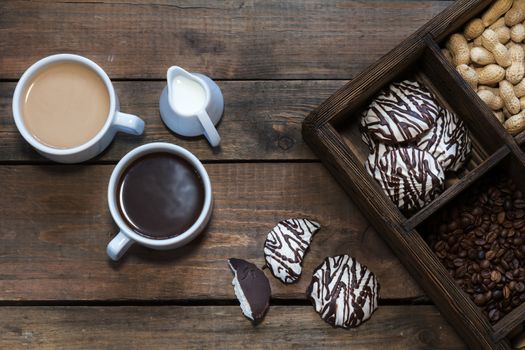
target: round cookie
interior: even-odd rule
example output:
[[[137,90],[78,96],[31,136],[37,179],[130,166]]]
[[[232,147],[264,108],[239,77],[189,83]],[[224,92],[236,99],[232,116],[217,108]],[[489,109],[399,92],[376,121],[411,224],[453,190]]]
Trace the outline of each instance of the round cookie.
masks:
[[[377,309],[379,285],[375,276],[366,266],[362,265],[353,258],[347,255],[342,255],[333,257],[327,257],[314,271],[311,282],[307,290],[307,297],[311,300],[316,311],[320,314],[321,318],[334,327],[351,328],[356,327],[370,318],[373,312]]]
[[[314,235],[320,229],[320,223],[306,219],[289,219],[279,222],[268,234],[264,246],[264,253],[266,264],[270,269],[273,275],[284,283],[295,283],[299,278],[302,271],[302,261]]]
[[[373,155],[369,156],[366,167],[369,173],[381,186],[385,192],[400,209],[407,211],[420,208],[431,201],[440,194],[443,189],[445,177],[443,169],[437,160],[429,153],[412,146],[399,147],[386,151],[382,157],[377,158]]]
[[[462,122],[455,113],[451,112],[444,108],[441,108],[435,126],[428,131],[416,144],[418,148],[427,151],[437,159],[445,171],[457,171],[462,167],[470,154],[471,150],[471,142],[468,131]]]
[[[405,80],[401,82],[395,82],[391,84],[384,90],[379,93],[372,102],[365,110],[362,115],[363,120],[362,124],[372,138],[384,143],[394,144],[407,142],[415,140],[430,129],[434,124],[439,112],[439,108],[437,102],[429,91],[416,81],[409,80]]]

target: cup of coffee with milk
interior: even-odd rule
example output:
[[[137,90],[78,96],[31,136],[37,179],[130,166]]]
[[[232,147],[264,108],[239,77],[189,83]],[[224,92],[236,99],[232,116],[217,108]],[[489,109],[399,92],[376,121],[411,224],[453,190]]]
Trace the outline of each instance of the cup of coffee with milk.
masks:
[[[16,126],[24,139],[40,153],[51,160],[64,163],[75,163],[84,161],[94,157],[103,151],[111,142],[118,131],[139,136],[144,131],[144,122],[137,116],[120,112],[118,99],[113,86],[107,74],[94,62],[82,56],[71,54],[57,54],[41,59],[26,70],[16,86],[13,98],[13,114]]]

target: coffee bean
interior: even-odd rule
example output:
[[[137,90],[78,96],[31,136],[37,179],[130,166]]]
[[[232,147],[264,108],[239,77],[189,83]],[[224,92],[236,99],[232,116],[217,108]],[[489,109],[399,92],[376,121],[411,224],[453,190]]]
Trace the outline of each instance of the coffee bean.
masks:
[[[475,242],[476,245],[481,246],[485,245],[486,243],[487,242],[483,239],[476,239]]]
[[[472,246],[471,242],[466,240],[462,240],[460,243],[460,247],[465,250],[469,250]]]
[[[510,297],[511,293],[510,289],[506,286],[505,286],[502,291],[503,297],[504,299],[508,299]]]
[[[506,215],[505,217],[505,213],[504,211],[497,213],[497,221],[499,224],[503,224],[504,220],[505,222]]]
[[[472,263],[471,267],[473,271],[478,272],[482,271],[481,270],[480,266],[476,263]]]
[[[487,271],[489,270],[484,270],[480,273],[481,277],[485,280],[486,279],[490,279],[491,277],[491,272]]]
[[[467,272],[467,267],[466,265],[462,265],[457,268],[455,272],[455,277],[459,278],[463,278]]]
[[[525,220],[521,219],[520,220],[514,221],[513,226],[515,229],[519,229],[525,226]]]
[[[519,199],[515,199],[513,203],[514,207],[518,209],[522,209],[525,208],[525,200]]]
[[[453,231],[457,229],[459,225],[458,224],[456,221],[452,221],[448,226],[448,230],[451,231]]]
[[[464,259],[458,258],[454,259],[454,262],[453,262],[456,267],[458,267],[463,266],[464,262]]]
[[[510,281],[508,284],[508,286],[511,291],[515,289],[517,283],[514,281]]]
[[[496,322],[500,319],[500,311],[496,309],[493,309],[489,312],[488,316],[491,321],[495,323]]]
[[[492,243],[498,238],[498,231],[494,231],[490,232],[487,236],[487,242]]]
[[[451,205],[442,212],[442,221],[430,225],[428,243],[450,274],[458,287],[468,293],[473,302],[481,308],[492,324],[496,323],[506,314],[525,301],[525,198],[509,178],[486,176],[488,178],[480,180],[480,184],[473,187],[458,199],[457,205]]]
[[[484,304],[488,301],[487,300],[483,294],[476,294],[474,297],[474,303],[479,306],[485,305]]]
[[[501,278],[502,277],[500,272],[496,270],[493,270],[491,273],[491,280],[497,283],[500,282]]]
[[[511,280],[515,279],[514,278],[512,272],[513,271],[507,271],[505,274],[506,279]]]
[[[511,266],[515,269],[517,269],[519,266],[519,260],[515,258],[512,261]]]
[[[490,261],[488,260],[483,260],[482,262],[481,260],[480,266],[482,269],[486,269],[490,267]]]
[[[487,260],[491,261],[492,260],[496,257],[496,253],[494,251],[490,250],[485,254],[487,255],[485,255]]]

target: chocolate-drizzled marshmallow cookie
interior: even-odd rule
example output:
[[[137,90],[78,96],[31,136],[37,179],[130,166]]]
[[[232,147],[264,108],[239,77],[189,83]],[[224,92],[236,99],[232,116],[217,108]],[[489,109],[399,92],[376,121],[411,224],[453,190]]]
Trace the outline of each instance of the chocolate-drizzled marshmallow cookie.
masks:
[[[342,255],[333,257],[327,257],[321,265],[314,271],[311,283],[307,290],[307,296],[312,302],[316,311],[320,314],[321,318],[334,327],[352,328],[357,326],[369,319],[378,306],[379,285],[375,276],[366,266],[362,265],[353,258],[347,255]]]
[[[268,234],[264,246],[264,252],[266,263],[273,275],[284,283],[293,283],[297,281],[301,274],[303,257],[310,244],[314,234],[319,230],[320,226],[317,222],[306,219],[289,219],[279,222]]]
[[[418,82],[414,80],[403,80],[405,81],[391,83],[388,87],[380,92],[373,101],[363,112],[361,126],[367,130],[370,137],[384,143],[397,144],[416,140],[433,126],[438,116],[439,110],[439,106],[431,93],[423,86]]]

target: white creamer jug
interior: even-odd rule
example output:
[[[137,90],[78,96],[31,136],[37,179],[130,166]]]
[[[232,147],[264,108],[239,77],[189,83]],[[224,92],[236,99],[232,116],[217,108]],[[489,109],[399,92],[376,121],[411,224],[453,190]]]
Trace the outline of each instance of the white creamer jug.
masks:
[[[171,66],[167,72],[167,85],[162,92],[160,100],[160,111],[162,119],[169,129],[180,135],[190,137],[204,135],[207,139],[211,146],[215,147],[220,144],[220,137],[215,126],[221,118],[224,110],[224,100],[220,89],[215,82],[206,76],[198,73],[190,73],[177,66]]]

